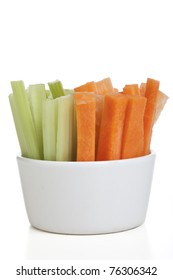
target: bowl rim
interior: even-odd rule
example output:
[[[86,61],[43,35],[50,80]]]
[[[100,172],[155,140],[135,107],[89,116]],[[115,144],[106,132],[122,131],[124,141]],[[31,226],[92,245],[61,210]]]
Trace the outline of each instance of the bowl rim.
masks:
[[[17,154],[17,157],[16,155],[17,160],[28,163],[39,164],[43,164],[60,165],[75,165],[73,166],[81,165],[79,166],[86,165],[95,165],[93,166],[106,164],[106,165],[114,163],[122,164],[131,162],[135,162],[148,159],[156,156],[156,152],[153,150],[152,149],[148,155],[146,155],[142,156],[133,158],[125,159],[114,160],[96,161],[54,161],[46,160],[34,159],[21,156],[23,155]]]

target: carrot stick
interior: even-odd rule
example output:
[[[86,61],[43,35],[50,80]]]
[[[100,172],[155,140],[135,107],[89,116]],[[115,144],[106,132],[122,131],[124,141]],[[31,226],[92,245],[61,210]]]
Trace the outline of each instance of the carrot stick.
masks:
[[[80,92],[82,93],[75,93],[76,114],[77,128],[77,161],[94,161],[95,159],[95,123],[96,119],[95,115],[96,107],[96,100],[95,95],[96,94]]]
[[[96,152],[97,150],[99,138],[100,128],[102,116],[104,103],[104,96],[108,94],[116,94],[118,93],[118,89],[113,87],[112,83],[110,78],[109,77],[95,83],[97,88],[96,105]]]
[[[156,103],[156,107],[154,119],[154,124],[155,124],[159,117],[169,97],[161,91],[159,89],[157,93]],[[145,96],[146,87],[146,83],[141,83],[140,88],[140,94],[141,96]]]
[[[141,156],[143,155],[144,143],[144,115],[146,104],[146,99],[147,98],[136,95],[129,95],[128,98],[128,102],[125,120],[123,135],[122,146],[121,158],[124,159],[132,158]]]
[[[140,86],[140,90],[139,88],[140,94],[141,96],[145,96],[146,87],[146,83],[141,83]]]
[[[118,93],[118,89],[116,88],[115,87],[113,93]]]
[[[103,108],[104,100],[104,95],[109,94],[118,93],[118,89],[114,88],[113,87],[112,83],[110,78],[106,78],[104,79],[99,81],[95,83],[96,82],[89,82],[73,89],[76,92],[91,92],[96,93],[96,142],[95,140],[96,147],[96,151],[97,149],[98,142],[100,127],[101,121]]]
[[[73,89],[75,90],[73,91],[78,92],[92,92],[97,93],[97,88],[96,83],[92,81],[93,82],[89,82]]]
[[[164,94],[164,93],[159,90],[157,94],[156,105],[156,109],[154,118],[154,122],[155,124],[158,119],[160,115],[160,114],[164,107],[168,99],[168,96]]]
[[[156,109],[157,95],[159,88],[159,81],[149,78],[147,79],[145,95],[147,99],[146,107],[144,117],[144,155],[146,155],[150,153],[150,145],[152,134],[152,130],[154,122],[155,115]]]
[[[104,102],[104,96],[99,94],[94,95],[96,96],[96,144],[95,142],[96,146],[96,152],[97,150],[98,143],[99,137],[100,129],[102,117]]]
[[[124,94],[139,95],[139,89],[138,84],[131,84],[129,85],[125,85],[124,89],[123,87],[123,92]]]
[[[105,95],[104,106],[101,124],[97,151],[96,160],[111,160],[120,159],[123,128],[124,122],[127,103],[128,100],[126,96],[121,94],[115,94],[111,95]]]
[[[110,78],[108,78],[110,77],[106,78],[97,82],[96,81],[97,93],[102,95],[111,94],[114,92],[114,89]]]

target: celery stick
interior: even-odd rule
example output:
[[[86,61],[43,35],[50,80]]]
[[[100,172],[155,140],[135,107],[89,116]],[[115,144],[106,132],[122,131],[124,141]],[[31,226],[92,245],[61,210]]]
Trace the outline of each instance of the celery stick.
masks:
[[[46,90],[46,97],[52,99],[53,99],[52,95],[50,91],[51,90]]]
[[[46,96],[45,85],[43,84],[36,84],[34,85],[30,85],[29,88],[29,95],[31,110],[33,117],[35,127],[38,139],[39,145],[40,153],[43,159],[43,143],[42,124],[42,104],[45,99],[46,101]]]
[[[65,95],[72,94],[74,94],[74,89],[64,89]]]
[[[57,99],[48,99],[45,101],[43,101],[42,121],[43,127],[43,145],[44,155],[44,159],[47,160],[53,161],[56,160],[56,150],[57,130],[57,110],[58,108],[57,103]]]
[[[19,116],[18,111],[16,106],[15,101],[13,94],[10,94],[9,96],[9,100],[13,117],[14,122],[19,143],[21,151],[23,157],[28,157],[28,153],[27,146],[21,123],[21,120]]]
[[[59,161],[70,161],[72,160],[73,152],[73,142],[74,114],[74,96],[72,95],[69,95],[58,98],[58,124],[57,139],[56,156],[56,160]]]
[[[48,85],[51,93],[53,97],[54,98],[61,97],[59,96],[64,96],[65,94],[62,84],[59,80],[57,80],[53,82],[49,82]]]
[[[18,112],[18,116],[21,122],[21,127],[23,131],[23,135],[24,135],[28,153],[28,157],[35,159],[41,159],[41,155],[39,149],[39,145],[37,136],[35,128],[31,111],[28,99],[24,85],[23,81],[12,81],[11,84],[12,89],[16,106]]]

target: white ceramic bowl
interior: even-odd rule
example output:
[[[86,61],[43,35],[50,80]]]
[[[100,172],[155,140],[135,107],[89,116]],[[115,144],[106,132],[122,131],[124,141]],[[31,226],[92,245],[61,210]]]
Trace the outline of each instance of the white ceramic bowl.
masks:
[[[112,161],[88,162],[56,162],[36,160],[25,158],[18,156],[17,159],[23,192],[27,212],[29,220],[32,226],[45,231],[68,234],[96,234],[116,232],[127,230],[141,225],[145,220],[148,205],[153,173],[155,158],[155,152],[149,155],[132,159]]]

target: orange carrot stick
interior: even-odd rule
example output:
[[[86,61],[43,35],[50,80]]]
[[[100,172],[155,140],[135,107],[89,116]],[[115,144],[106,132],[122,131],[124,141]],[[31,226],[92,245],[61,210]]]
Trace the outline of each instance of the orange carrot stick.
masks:
[[[154,119],[154,124],[155,124],[159,117],[169,97],[165,94],[159,90],[158,90],[157,94],[156,103],[156,109]],[[146,83],[141,83],[140,88],[140,94],[141,96],[145,96],[146,87]]]
[[[104,100],[104,95],[109,94],[118,93],[118,89],[114,88],[113,87],[112,83],[110,78],[109,77],[94,83],[96,82],[89,82],[78,87],[74,88],[75,92],[92,92],[97,94],[96,97],[96,140],[95,145],[96,143],[96,150],[97,148],[98,140],[100,128],[101,121],[103,108]]]
[[[96,152],[97,150],[98,143],[99,137],[100,129],[102,117],[104,102],[104,96],[99,94],[94,95],[96,96],[96,144],[95,142],[96,146]]]
[[[104,102],[104,96],[108,94],[114,94],[118,93],[118,89],[117,88],[113,88],[113,87],[110,77],[106,78],[97,82],[96,83],[97,90],[96,103],[96,152],[97,150],[99,137],[101,121],[102,117]]]
[[[118,93],[118,89],[116,88],[114,88],[114,92],[112,93]]]
[[[106,78],[97,82],[96,81],[97,93],[102,95],[111,94],[114,92],[114,89],[110,78],[108,78],[110,77]]]
[[[164,94],[164,93],[159,90],[157,94],[156,105],[156,109],[154,118],[154,122],[155,124],[158,119],[161,113],[161,112],[163,109],[168,99],[168,96]]]
[[[123,87],[123,92],[124,94],[139,95],[139,89],[138,84],[131,84],[129,85],[125,85],[124,89]]]
[[[75,93],[76,116],[77,128],[77,161],[94,161],[95,159],[95,121],[96,101],[95,94],[89,93],[85,93],[81,92],[83,93]]]
[[[138,95],[129,95],[128,98],[128,102],[125,120],[123,135],[122,146],[121,158],[124,159],[132,158],[141,156],[143,155],[144,143],[144,115],[146,104],[146,98]]]
[[[141,83],[140,86],[140,90],[139,88],[140,94],[141,96],[145,96],[146,87],[146,83]]]
[[[145,95],[147,99],[146,107],[144,117],[144,155],[146,155],[150,153],[150,145],[152,134],[152,130],[154,122],[155,115],[156,109],[157,95],[159,88],[159,81],[149,78],[147,79]]]
[[[75,90],[73,91],[78,92],[92,92],[97,93],[97,88],[96,83],[92,81],[93,82],[89,82],[73,89]]]
[[[126,96],[121,94],[114,94],[112,95],[106,95],[104,99],[104,106],[101,124],[97,151],[96,160],[111,160],[120,159],[123,128],[125,116],[126,108],[128,100]]]

